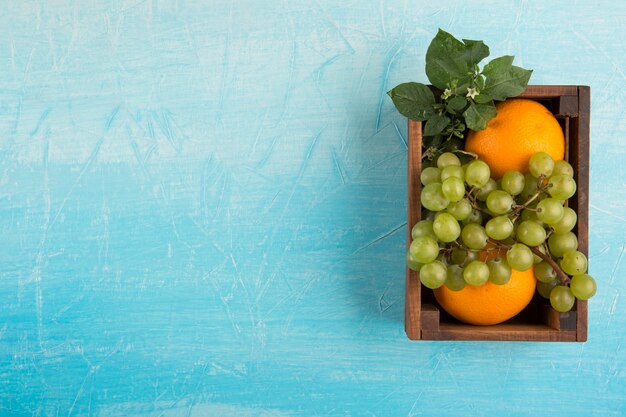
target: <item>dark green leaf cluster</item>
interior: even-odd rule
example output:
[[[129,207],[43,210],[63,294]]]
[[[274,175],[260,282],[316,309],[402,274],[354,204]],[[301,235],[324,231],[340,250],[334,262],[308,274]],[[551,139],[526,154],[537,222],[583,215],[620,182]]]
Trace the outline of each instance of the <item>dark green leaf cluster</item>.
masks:
[[[492,60],[481,69],[478,64],[489,55],[489,48],[482,41],[459,39],[440,29],[428,48],[426,55],[426,74],[433,88],[421,83],[411,82],[400,84],[388,92],[399,112],[408,118],[425,122],[423,127],[424,145],[428,150],[437,149],[450,150],[449,143],[453,143],[455,138],[463,139],[466,129],[483,130],[496,114],[494,100],[500,101],[520,94],[526,88],[532,71],[512,65],[514,56],[503,56]]]

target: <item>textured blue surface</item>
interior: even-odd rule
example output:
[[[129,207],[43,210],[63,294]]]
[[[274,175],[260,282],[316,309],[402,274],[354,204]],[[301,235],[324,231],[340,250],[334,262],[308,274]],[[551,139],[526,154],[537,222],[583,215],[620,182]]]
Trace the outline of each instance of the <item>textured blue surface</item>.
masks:
[[[590,2],[484,1],[479,9],[465,1],[410,2],[328,1],[14,1],[4,0],[0,17],[0,236],[0,416],[536,416],[626,416],[626,247],[625,2]],[[402,331],[406,194],[406,126],[384,92],[402,81],[424,81],[424,51],[439,26],[460,37],[485,40],[494,55],[515,54],[519,64],[535,70],[532,84],[588,84],[592,87],[590,247],[591,271],[599,281],[599,293],[589,304],[589,342],[582,344],[409,342]]]

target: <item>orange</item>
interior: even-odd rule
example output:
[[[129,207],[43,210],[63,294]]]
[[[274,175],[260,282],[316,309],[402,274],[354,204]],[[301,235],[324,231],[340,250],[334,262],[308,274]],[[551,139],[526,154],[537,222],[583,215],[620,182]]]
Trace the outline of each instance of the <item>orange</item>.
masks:
[[[487,163],[491,169],[492,177],[501,178],[508,169],[524,173],[528,172],[528,161],[534,153],[542,151],[546,152],[555,160],[563,160],[565,145],[563,132],[555,116],[545,107],[536,101],[525,99],[510,99],[496,104],[497,116],[489,121],[487,128],[481,131],[470,131],[465,141],[465,150],[477,154],[479,158]]]
[[[533,298],[536,286],[536,281],[533,268],[526,271],[512,270],[512,275],[508,283],[503,285],[498,285],[488,282],[481,286],[466,285],[464,289],[456,292],[450,290],[444,285],[434,291],[436,299],[445,310],[454,317],[467,323],[479,325],[490,325],[500,323],[513,317],[523,310]],[[503,258],[507,256],[504,248],[496,249],[493,244],[488,243],[479,254],[479,259],[484,262],[488,261],[498,256]]]
[[[445,285],[435,290],[434,294],[441,307],[451,315],[461,321],[476,325],[491,325],[503,322],[513,317],[523,310],[533,298],[536,285],[533,268],[526,271],[512,270],[512,275],[508,283],[501,285],[497,285],[490,282],[480,286],[467,285],[460,291],[449,290]]]

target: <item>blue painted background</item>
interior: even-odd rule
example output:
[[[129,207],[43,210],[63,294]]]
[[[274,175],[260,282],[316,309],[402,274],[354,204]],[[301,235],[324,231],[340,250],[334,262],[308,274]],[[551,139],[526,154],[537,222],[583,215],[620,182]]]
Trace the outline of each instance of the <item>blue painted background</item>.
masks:
[[[625,38],[626,2],[482,1],[480,9],[466,1],[153,1],[3,1],[0,16],[0,381],[0,416],[413,416],[626,416],[626,210]],[[402,332],[406,195],[406,126],[384,92],[402,81],[424,81],[424,51],[439,26],[460,37],[485,40],[494,55],[514,54],[519,65],[534,69],[533,84],[587,84],[592,86],[590,248],[591,273],[598,278],[599,292],[589,305],[589,341],[583,344],[410,342]]]

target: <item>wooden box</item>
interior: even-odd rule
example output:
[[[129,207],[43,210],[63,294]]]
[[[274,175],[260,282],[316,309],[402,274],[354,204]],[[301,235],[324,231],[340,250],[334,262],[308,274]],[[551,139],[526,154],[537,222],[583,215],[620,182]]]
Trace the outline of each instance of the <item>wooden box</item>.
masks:
[[[510,320],[501,324],[489,326],[476,326],[462,323],[451,317],[439,307],[431,290],[421,285],[418,273],[406,268],[405,309],[405,330],[408,337],[414,340],[480,340],[503,341],[543,341],[582,342],[587,340],[587,301],[577,300],[573,310],[567,313],[558,313],[550,307],[549,302],[537,294],[525,310]],[[590,88],[586,86],[530,86],[519,96],[538,101],[546,106],[559,120],[565,136],[565,157],[574,168],[578,191],[569,201],[569,205],[577,212],[578,222],[574,231],[578,237],[580,251],[587,255],[588,247],[588,199]],[[409,144],[408,155],[408,210],[407,249],[411,239],[411,228],[420,218],[420,178],[422,155],[422,122],[409,120],[408,127]]]

